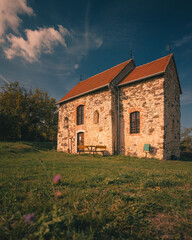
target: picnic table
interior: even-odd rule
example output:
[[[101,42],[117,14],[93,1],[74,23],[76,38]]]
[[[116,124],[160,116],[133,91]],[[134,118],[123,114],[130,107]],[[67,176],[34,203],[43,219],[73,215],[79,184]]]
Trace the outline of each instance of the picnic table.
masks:
[[[93,153],[93,155],[96,153],[101,152],[103,155],[104,157],[104,153],[106,150],[106,146],[98,145],[78,145],[78,149],[79,155],[81,152],[85,152],[83,153],[87,152],[90,153],[88,154]]]

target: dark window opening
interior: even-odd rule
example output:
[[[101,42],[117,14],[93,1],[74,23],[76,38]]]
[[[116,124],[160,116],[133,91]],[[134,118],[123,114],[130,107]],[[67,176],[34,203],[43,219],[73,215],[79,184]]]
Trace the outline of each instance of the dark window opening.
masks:
[[[139,133],[140,133],[140,112],[137,111],[135,112],[130,113],[130,134]]]
[[[77,125],[80,125],[84,124],[84,106],[83,105],[79,105],[77,108]]]
[[[172,123],[172,131],[174,131],[175,126],[175,122],[173,118]]]
[[[69,126],[69,121],[67,117],[65,117],[64,122],[64,128],[68,128]]]

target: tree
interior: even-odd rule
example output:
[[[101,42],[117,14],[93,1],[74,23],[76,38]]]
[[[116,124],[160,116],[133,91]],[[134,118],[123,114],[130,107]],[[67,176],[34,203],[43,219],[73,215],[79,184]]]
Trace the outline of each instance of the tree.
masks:
[[[6,140],[14,139],[17,140],[56,140],[57,128],[57,117],[58,113],[55,99],[49,97],[47,93],[38,89],[32,90],[27,90],[23,87],[21,87],[17,81],[13,83],[4,85],[0,94],[0,133],[0,138]]]
[[[184,128],[186,127],[182,128],[181,133],[181,149],[182,151],[186,151],[188,152],[192,151],[192,128]]]

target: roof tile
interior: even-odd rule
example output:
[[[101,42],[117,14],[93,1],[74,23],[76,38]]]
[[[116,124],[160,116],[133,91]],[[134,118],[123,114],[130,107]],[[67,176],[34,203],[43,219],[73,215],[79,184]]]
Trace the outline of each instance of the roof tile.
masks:
[[[106,86],[112,81],[114,77],[118,75],[121,71],[131,60],[129,60],[127,61],[122,63],[105,71],[91,77],[85,80],[80,82],[72,89],[60,100],[57,102],[59,103],[75,97],[86,93],[94,90],[95,89]]]
[[[120,85],[137,80],[138,80],[152,76],[152,75],[160,73],[165,71],[168,64],[173,54],[169,54],[171,55],[166,56],[154,61],[137,67],[133,69],[133,71],[124,78],[119,84]]]

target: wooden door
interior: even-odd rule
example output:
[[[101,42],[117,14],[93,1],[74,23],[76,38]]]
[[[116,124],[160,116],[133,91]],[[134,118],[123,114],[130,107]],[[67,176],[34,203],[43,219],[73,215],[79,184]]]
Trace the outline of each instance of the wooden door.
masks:
[[[77,147],[80,145],[84,145],[84,132],[81,132],[77,133]],[[77,149],[78,151],[78,148]]]

